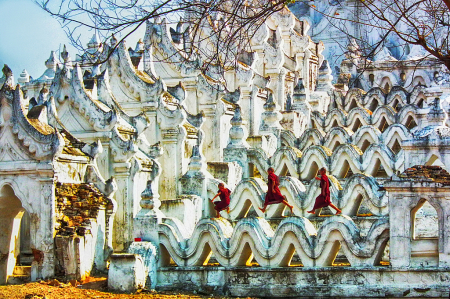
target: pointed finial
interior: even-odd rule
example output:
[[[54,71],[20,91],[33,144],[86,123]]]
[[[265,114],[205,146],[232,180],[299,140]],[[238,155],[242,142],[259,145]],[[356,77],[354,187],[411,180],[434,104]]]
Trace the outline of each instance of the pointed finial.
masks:
[[[303,83],[303,79],[301,78],[300,78],[297,83],[297,84],[294,89],[294,94],[304,94],[305,92],[305,87]]]
[[[40,105],[44,104],[45,100],[45,96],[48,92],[48,88],[47,90],[44,86],[40,91],[38,98],[37,104]]]
[[[188,170],[193,172],[197,172],[203,169],[204,168],[206,168],[206,165],[203,158],[200,150],[200,146],[199,144],[195,144],[192,149],[192,155],[191,153],[190,161],[188,165]]]
[[[292,109],[292,99],[290,93],[288,93],[286,98],[285,109],[287,111],[291,111]]]
[[[143,192],[141,194],[141,198],[145,200],[152,199],[154,195],[152,189],[151,185],[152,181],[150,179],[148,182],[147,180],[147,185]]]
[[[115,47],[116,46],[118,41],[114,34],[112,34],[110,42],[111,46],[111,47]]]
[[[7,64],[4,64],[4,66],[2,70],[3,73],[6,78],[8,78],[12,76],[13,75],[12,71]]]
[[[330,69],[329,65],[328,60],[324,60],[322,63],[321,68],[320,66],[319,71],[328,71]]]
[[[193,158],[197,158],[201,157],[200,152],[199,146],[197,144],[195,145],[194,145],[192,150],[191,159]]]
[[[63,60],[65,64],[69,63],[71,59],[71,58],[66,48],[66,46],[64,43],[63,50],[61,53],[61,57]]]
[[[9,65],[4,64],[2,71],[4,75],[5,79],[2,89],[6,87],[7,87],[7,89],[13,90],[14,88],[14,79],[12,70],[7,66]]]
[[[331,74],[331,69],[327,60],[324,60],[320,68],[319,68],[317,80],[316,91],[322,91],[327,92],[333,90],[334,88],[332,84],[333,77]]]
[[[243,122],[242,121],[241,109],[239,105],[236,105],[235,108],[234,114],[230,122],[233,126],[237,126],[242,125]]]
[[[30,81],[30,76],[25,68],[20,75],[18,79],[18,81],[20,84],[24,84]]]
[[[296,110],[297,109],[301,107],[303,107],[303,105],[309,101],[309,94],[304,85],[303,80],[302,78],[299,78],[297,83],[295,87],[294,88],[292,96],[292,109]]]
[[[345,54],[346,58],[351,60],[352,59],[356,59],[360,57],[361,55],[361,51],[356,39],[352,38],[347,46],[347,50]]]
[[[227,146],[227,148],[249,148],[249,146],[247,142],[246,143],[247,133],[246,129],[243,125],[243,122],[241,113],[241,109],[239,105],[235,105],[235,108],[233,117],[230,122],[232,126],[229,131],[229,134],[230,140]]]
[[[274,101],[272,92],[271,91],[268,95],[266,102],[263,107],[264,107],[265,110],[270,111],[274,111],[276,107],[276,105]]]
[[[95,31],[91,39],[88,43],[88,48],[99,48],[101,43],[100,44],[99,37],[97,31]]]
[[[148,180],[147,183],[146,187],[144,190],[141,194],[141,196],[140,205],[142,209],[140,213],[147,210],[146,214],[149,210],[153,210],[154,213],[158,213],[159,209],[158,209],[161,204],[159,200],[159,196],[157,191],[154,194],[152,184],[155,183],[158,183],[153,180]],[[155,185],[156,189],[157,190],[157,188]]]
[[[60,62],[57,57],[54,51],[51,51],[50,56],[46,61],[45,64],[48,69],[51,69],[56,70],[56,67]]]
[[[145,49],[144,46],[144,42],[143,44],[142,39],[139,39],[139,40],[136,45],[136,47],[134,51],[137,53],[143,53]]]

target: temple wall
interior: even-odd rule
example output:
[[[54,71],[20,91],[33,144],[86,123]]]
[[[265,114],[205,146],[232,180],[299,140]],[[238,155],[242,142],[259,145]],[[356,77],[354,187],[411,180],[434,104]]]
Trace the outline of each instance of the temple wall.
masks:
[[[375,61],[354,88],[349,80],[358,73],[359,57],[347,57],[340,65],[339,84],[331,85],[337,65],[326,60],[326,55],[335,56],[340,53],[336,46],[326,47],[334,38],[343,39],[330,30],[319,15],[313,13],[310,22],[300,21],[286,8],[272,16],[260,26],[233,69],[221,74],[219,65],[203,70],[198,61],[187,59],[166,20],[148,22],[144,40],[132,51],[122,42],[102,64],[89,67],[87,55],[71,62],[67,52],[62,52],[63,63],[53,53],[47,62],[47,74],[52,74],[54,82],[24,81],[12,100],[8,97],[13,91],[12,76],[5,73],[9,95],[0,89],[1,113],[0,141],[9,141],[8,146],[0,150],[0,185],[5,196],[0,197],[0,262],[0,283],[5,283],[16,267],[16,256],[8,250],[16,246],[21,216],[26,210],[30,216],[31,249],[35,255],[31,268],[31,279],[47,278],[56,273],[80,280],[96,270],[105,271],[110,260],[110,287],[117,290],[134,290],[145,285],[162,290],[183,290],[239,296],[441,297],[448,294],[450,251],[449,200],[450,130],[448,126],[447,82],[438,87],[430,72],[438,69],[427,61],[413,74],[413,64],[406,62],[397,68],[385,61]],[[293,210],[282,204],[269,205],[266,211],[261,211],[268,189],[267,170],[271,166],[280,181],[279,188]],[[330,183],[331,201],[343,214],[327,206],[309,214],[322,190],[315,177],[321,167],[326,167]],[[232,191],[228,208],[217,213],[211,200],[217,194],[219,182]],[[91,42],[89,47],[99,58],[118,41],[113,39],[105,44]],[[335,4],[322,2],[320,7],[332,13],[339,12]],[[310,39],[323,37],[326,44]]]

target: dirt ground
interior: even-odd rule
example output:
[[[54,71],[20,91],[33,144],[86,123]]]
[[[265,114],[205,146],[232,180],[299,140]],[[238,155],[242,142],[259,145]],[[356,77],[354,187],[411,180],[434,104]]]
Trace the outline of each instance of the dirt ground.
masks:
[[[75,281],[67,283],[62,283],[56,280],[36,282],[19,285],[12,285],[0,286],[0,299],[61,299],[84,298],[95,298],[100,299],[104,298],[131,299],[142,299],[159,298],[163,299],[182,298],[227,298],[225,297],[213,297],[191,294],[164,292],[153,292],[145,290],[140,290],[133,294],[126,294],[114,293],[107,290],[107,281],[106,277],[91,277],[81,284]]]

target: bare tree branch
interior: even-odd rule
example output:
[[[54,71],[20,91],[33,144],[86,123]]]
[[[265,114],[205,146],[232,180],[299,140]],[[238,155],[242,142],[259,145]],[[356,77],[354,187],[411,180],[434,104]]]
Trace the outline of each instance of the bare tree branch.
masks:
[[[308,4],[310,8],[322,15],[335,27],[345,33],[349,32],[345,24],[352,23],[357,24],[369,32],[373,29],[371,36],[377,31],[380,37],[377,41],[370,40],[369,36],[351,36],[349,33],[349,39],[355,39],[361,47],[361,50],[366,57],[370,59],[377,50],[385,41],[387,37],[394,36],[404,43],[405,47],[409,45],[415,45],[419,46],[433,57],[440,61],[450,70],[450,56],[448,44],[449,39],[450,11],[450,0],[398,0],[394,1],[390,0],[360,0],[356,2],[361,8],[351,17],[341,17],[337,15],[330,15],[326,11],[322,11],[309,1],[300,1]]]
[[[285,7],[287,0],[211,0],[156,0],[152,1],[140,0],[33,0],[51,15],[60,21],[72,44],[83,53],[89,49],[81,42],[79,31],[83,28],[93,29],[100,35],[103,43],[114,36],[120,38],[115,46],[107,49],[111,52],[101,56],[102,61],[96,60],[91,62],[95,64],[106,61],[120,43],[148,21],[153,22],[163,17],[167,19],[170,26],[175,27],[177,23],[184,24],[189,23],[189,32],[192,41],[189,45],[189,49],[183,49],[183,54],[187,60],[200,56],[203,62],[203,68],[208,68],[212,65],[218,65],[224,69],[231,67],[236,61],[236,55],[248,46],[253,35],[265,20]],[[210,46],[205,47],[205,43]]]

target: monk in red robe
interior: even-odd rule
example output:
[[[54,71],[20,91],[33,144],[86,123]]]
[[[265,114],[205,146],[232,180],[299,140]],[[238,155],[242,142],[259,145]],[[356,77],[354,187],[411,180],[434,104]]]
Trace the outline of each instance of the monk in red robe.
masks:
[[[292,214],[293,210],[293,206],[288,204],[286,197],[281,194],[279,187],[279,181],[278,177],[274,174],[274,170],[271,166],[268,170],[268,190],[265,197],[264,207],[263,208],[259,208],[264,214],[268,205],[282,203],[289,207],[291,211]]]
[[[329,206],[336,210],[336,215],[340,215],[342,211],[334,205],[331,202],[329,186],[330,182],[326,174],[326,168],[322,168],[319,170],[320,178],[316,176],[315,178],[316,180],[320,180],[321,194],[316,198],[314,206],[312,210],[311,211],[307,211],[308,213],[315,214],[315,210],[321,208],[328,206]]]
[[[217,212],[216,217],[218,218],[222,217],[220,215],[220,211],[227,210],[227,213],[229,213],[230,196],[231,192],[227,187],[226,189],[223,183],[219,183],[218,186],[219,190],[217,194],[211,200],[211,202],[213,202],[215,206],[214,208]],[[214,199],[218,197],[219,195],[220,201],[214,202]]]

